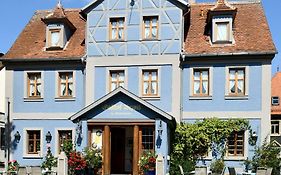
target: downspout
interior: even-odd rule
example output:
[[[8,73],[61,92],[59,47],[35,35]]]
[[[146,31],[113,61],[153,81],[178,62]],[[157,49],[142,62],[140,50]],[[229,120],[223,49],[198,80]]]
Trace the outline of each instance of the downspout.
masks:
[[[7,141],[5,147],[5,156],[6,160],[5,163],[5,167],[9,166],[8,165],[9,160],[10,162],[10,156],[12,155],[10,155],[12,140],[11,132],[10,127],[11,124],[10,119],[10,104],[9,97],[6,97],[6,110],[5,114],[6,114],[5,120],[6,118],[5,125],[5,140]]]

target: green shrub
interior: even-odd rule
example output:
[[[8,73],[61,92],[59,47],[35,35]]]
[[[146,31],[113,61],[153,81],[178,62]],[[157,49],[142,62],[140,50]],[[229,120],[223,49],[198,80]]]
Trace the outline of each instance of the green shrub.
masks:
[[[210,166],[211,168],[212,173],[221,174],[221,172],[222,172],[225,165],[225,164],[223,159],[219,159],[214,161],[213,161]]]

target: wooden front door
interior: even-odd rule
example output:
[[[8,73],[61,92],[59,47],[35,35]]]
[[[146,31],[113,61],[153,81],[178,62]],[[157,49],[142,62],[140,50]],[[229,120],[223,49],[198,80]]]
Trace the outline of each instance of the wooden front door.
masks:
[[[117,174],[124,173],[125,171],[125,129],[123,128],[112,128],[111,131],[111,173],[113,174]]]

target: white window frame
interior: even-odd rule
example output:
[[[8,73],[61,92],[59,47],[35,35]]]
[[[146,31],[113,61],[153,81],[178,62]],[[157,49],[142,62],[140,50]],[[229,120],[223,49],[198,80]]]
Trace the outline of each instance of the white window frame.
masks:
[[[76,96],[76,71],[74,70],[64,70],[60,71],[56,71],[55,74],[55,100],[58,101],[68,101],[75,100]],[[63,97],[59,96],[59,74],[62,73],[69,73],[67,72],[72,72],[73,76],[73,92],[72,97]]]
[[[213,16],[212,23],[212,43],[220,43],[224,44],[225,42],[228,43],[228,41],[231,45],[232,44],[234,43],[233,32],[233,21],[232,17],[228,16],[215,16],[214,18]],[[229,29],[228,28],[229,32],[229,40],[223,41],[217,40],[217,23],[228,23]]]
[[[272,96],[271,98],[271,102],[272,106],[279,106],[280,102],[280,100],[279,96]],[[274,100],[278,100],[278,103],[273,103]],[[274,99],[274,98],[278,98],[279,99]]]
[[[58,48],[64,49],[65,44],[63,43],[65,43],[64,39],[65,41],[64,35],[65,31],[64,30],[64,25],[60,24],[57,24],[57,26],[53,25],[55,26],[47,26],[46,29],[46,49],[51,48],[55,48],[60,47]],[[51,43],[52,42],[51,37],[51,32],[57,30],[60,32],[60,39],[59,43],[60,42],[59,46],[52,46]]]
[[[38,71],[34,70],[35,71],[24,71],[24,89],[23,87],[24,93],[24,101],[28,102],[29,101],[43,101],[44,97],[44,73],[43,71],[39,71],[38,69]],[[39,98],[33,98],[29,97],[29,95],[27,91],[28,89],[27,85],[28,86],[27,80],[28,82],[28,74],[32,74],[33,73],[40,73],[41,75],[41,97]]]
[[[44,132],[43,128],[24,128],[23,131],[24,132],[23,137],[23,157],[28,158],[39,158],[43,157],[43,139],[44,141],[43,130]],[[40,153],[36,154],[28,154],[28,136],[27,132],[30,131],[40,131]]]
[[[249,147],[248,149],[249,145],[248,143],[249,135],[249,130],[245,130],[247,131],[244,131],[244,144],[243,142],[244,146],[243,144],[244,150],[243,148],[244,155],[242,156],[236,156],[228,155],[227,151],[228,151],[226,146],[226,149],[225,158],[223,159],[228,160],[245,160],[247,159],[249,150],[248,151]]]
[[[74,147],[75,143],[75,133],[76,135],[75,131],[75,128],[71,128],[71,127],[69,128],[55,128],[55,156],[58,156],[59,154],[59,148],[60,150],[58,143],[59,145],[59,131],[72,131],[72,142]]]
[[[225,69],[225,99],[230,100],[234,99],[233,100],[237,99],[242,100],[246,100],[248,99],[249,91],[249,77],[250,79],[249,70],[249,66],[242,65],[240,66],[226,66]],[[244,75],[245,81],[244,88],[245,90],[244,95],[235,96],[229,93],[229,73],[230,69],[244,69],[245,71],[245,77]]]
[[[110,72],[113,71],[124,71],[124,82],[125,80],[124,84],[124,88],[127,89],[128,89],[128,68],[126,67],[110,67],[106,68],[106,91],[107,93],[111,92],[110,86],[111,86],[110,82],[111,76]]]
[[[155,100],[160,99],[161,95],[161,67],[157,66],[142,66],[144,67],[139,67],[139,97],[144,98],[142,99]],[[143,71],[147,71],[145,70],[155,70],[157,71],[158,81],[158,95],[156,96],[143,96],[142,89],[143,81],[142,76],[143,78]]]
[[[200,67],[191,67],[190,70],[190,74],[189,79],[190,77],[189,87],[190,91],[189,92],[189,99],[191,100],[195,100],[199,99],[204,100],[208,100],[212,99],[213,91],[213,67],[211,66],[202,66]],[[196,95],[193,94],[193,88],[194,84],[193,80],[194,70],[202,70],[204,69],[209,71],[209,78],[208,76],[209,80],[208,84],[209,86],[209,94],[207,95],[202,96]]]
[[[270,135],[273,136],[280,136],[281,134],[281,130],[280,132],[281,128],[281,120],[271,120],[270,125],[271,126],[270,129]],[[272,123],[271,122],[273,121],[278,121],[279,123],[279,133],[275,133],[273,135],[271,131],[272,127]]]

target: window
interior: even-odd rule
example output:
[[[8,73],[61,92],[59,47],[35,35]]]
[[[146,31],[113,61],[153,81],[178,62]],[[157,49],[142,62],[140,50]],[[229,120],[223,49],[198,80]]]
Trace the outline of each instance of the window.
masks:
[[[156,16],[151,16],[147,17],[143,17],[143,38],[146,39],[157,39],[158,37],[158,17]]]
[[[38,130],[29,130],[28,132],[27,130],[28,150],[28,154],[39,154],[40,149],[41,151],[40,141],[41,143],[41,138],[40,131]]]
[[[236,68],[234,69],[229,69],[229,94],[232,95],[245,95],[245,69],[241,68],[237,69]]]
[[[72,130],[60,130],[58,131],[59,139],[58,144],[59,152],[60,154],[63,145],[65,141],[71,141],[72,143]]]
[[[59,97],[72,97],[73,95],[73,73],[71,72],[60,72],[59,75],[59,84],[58,82],[59,88],[58,86]]]
[[[0,132],[1,136],[0,134],[0,146],[1,150],[4,150],[6,145],[5,142],[6,138],[5,140],[5,128],[1,127],[0,130],[1,134]]]
[[[110,71],[110,91],[112,91],[120,86],[123,87],[124,87],[125,79],[125,74],[123,70],[119,71]]]
[[[220,42],[220,41],[224,42],[222,41],[230,41],[229,22],[217,22],[216,25],[216,41]]]
[[[274,96],[273,98],[272,96],[272,105],[276,106],[279,105],[279,97],[278,96]]]
[[[40,98],[41,96],[41,89],[42,85],[41,78],[41,73],[28,73],[27,76],[28,80],[27,84],[28,88],[27,89],[28,97],[31,98]]]
[[[110,40],[124,40],[124,24],[125,18],[123,17],[121,18],[111,18],[110,21]]]
[[[158,94],[158,74],[157,70],[143,70],[143,74],[142,79],[143,80],[142,87],[142,95],[145,96],[157,96]]]
[[[232,135],[228,138],[227,147],[228,145],[227,150],[227,155],[230,156],[244,156],[244,131],[238,131],[240,132],[235,132],[231,134]]]
[[[64,42],[63,41],[63,36],[62,31],[63,31],[61,27],[56,27],[54,28],[48,28],[47,31],[48,29],[47,45],[47,50],[60,49],[64,48],[63,47]]]
[[[152,127],[143,127],[142,130],[142,151],[154,151],[154,128]]]
[[[200,95],[198,96],[208,95],[209,93],[209,70],[205,69],[195,69],[193,73],[193,95]]]
[[[215,16],[217,17],[213,17],[212,22],[212,42],[215,43],[220,43],[224,44],[225,43],[232,43],[233,41],[233,35],[232,26],[233,20],[232,16]]]
[[[278,121],[271,121],[271,134],[279,135],[280,131],[279,130],[280,126],[280,122]]]

